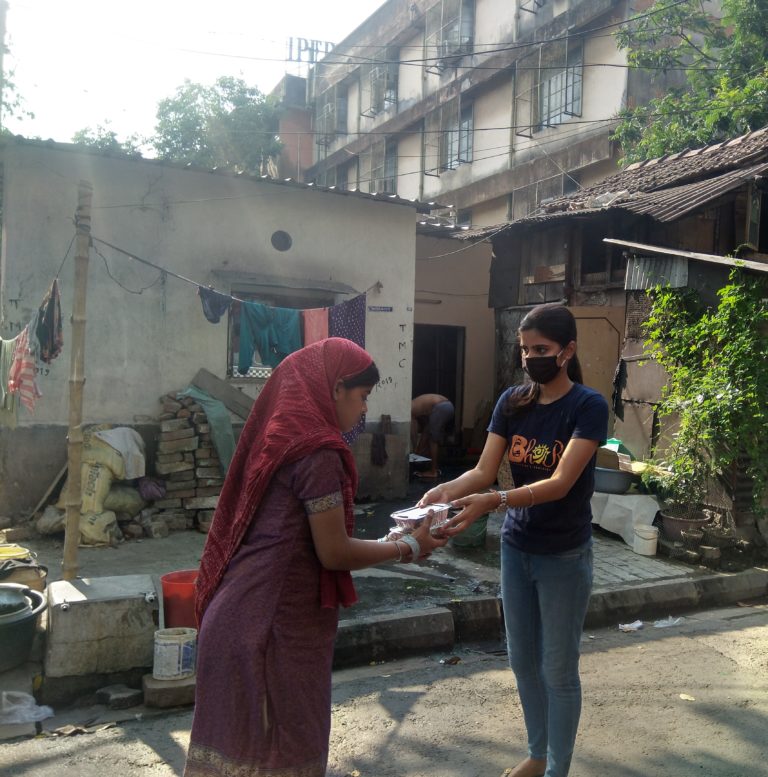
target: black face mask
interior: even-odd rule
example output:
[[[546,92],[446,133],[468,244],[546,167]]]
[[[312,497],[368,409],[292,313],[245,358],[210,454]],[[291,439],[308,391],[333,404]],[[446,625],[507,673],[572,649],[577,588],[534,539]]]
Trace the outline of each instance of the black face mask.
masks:
[[[528,357],[524,361],[523,369],[533,381],[541,384],[545,384],[550,382],[556,378],[561,368],[557,363],[557,360],[563,351],[553,356]]]

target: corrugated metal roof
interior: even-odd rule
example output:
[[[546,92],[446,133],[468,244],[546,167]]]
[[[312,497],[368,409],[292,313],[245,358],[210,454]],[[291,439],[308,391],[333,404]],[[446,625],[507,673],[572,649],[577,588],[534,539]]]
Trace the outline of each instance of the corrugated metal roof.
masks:
[[[716,177],[681,186],[649,193],[635,194],[628,200],[614,202],[612,206],[638,214],[648,215],[660,222],[674,221],[697,208],[710,202],[756,176],[768,171],[768,163],[764,162],[744,169],[735,170]]]
[[[611,238],[604,238],[602,242],[627,248],[636,254],[659,254],[674,257],[681,257],[687,260],[700,261],[730,267],[741,267],[745,269],[764,273],[768,271],[768,262],[763,262],[740,258],[716,255],[658,246]]]
[[[472,230],[461,235],[461,239],[479,239],[535,224],[546,223],[561,219],[570,219],[615,211],[621,211],[648,216],[660,222],[673,221],[729,192],[755,177],[768,172],[768,161],[747,167],[730,171],[721,175],[676,187],[649,192],[629,192],[605,193],[593,199],[574,202],[572,208],[525,217],[506,224]]]
[[[688,260],[681,257],[658,256],[654,257],[640,257],[632,256],[628,263],[625,284],[625,291],[646,290],[659,285],[666,285],[676,288],[686,287],[688,280]]]

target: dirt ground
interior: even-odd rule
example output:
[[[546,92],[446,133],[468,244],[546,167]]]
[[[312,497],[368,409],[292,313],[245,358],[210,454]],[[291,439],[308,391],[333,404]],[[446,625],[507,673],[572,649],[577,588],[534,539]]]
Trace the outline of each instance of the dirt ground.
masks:
[[[579,739],[570,777],[768,777],[768,602],[687,615],[679,625],[660,629],[647,622],[641,631],[626,634],[613,627],[584,634],[582,669],[585,700]],[[524,730],[513,681],[500,645],[466,646],[455,654],[459,661],[452,664],[450,655],[435,655],[340,671],[334,673],[333,726],[328,777],[497,777],[524,755]],[[68,723],[92,722],[91,733],[58,738],[49,735],[6,743],[0,747],[0,774],[4,777],[59,777],[64,774],[92,777],[114,774],[124,777],[169,777],[181,774],[191,719],[190,710],[154,713],[142,707],[114,713],[102,707],[61,711],[57,717],[44,723],[46,731]],[[101,724],[118,719],[122,722],[99,731]]]

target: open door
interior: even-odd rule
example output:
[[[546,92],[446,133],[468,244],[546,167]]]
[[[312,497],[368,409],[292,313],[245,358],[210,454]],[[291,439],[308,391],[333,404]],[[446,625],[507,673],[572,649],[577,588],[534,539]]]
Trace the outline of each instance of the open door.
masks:
[[[414,332],[412,396],[430,393],[437,393],[447,397],[455,406],[455,428],[458,434],[463,427],[462,421],[464,374],[465,327],[443,325],[415,324]]]

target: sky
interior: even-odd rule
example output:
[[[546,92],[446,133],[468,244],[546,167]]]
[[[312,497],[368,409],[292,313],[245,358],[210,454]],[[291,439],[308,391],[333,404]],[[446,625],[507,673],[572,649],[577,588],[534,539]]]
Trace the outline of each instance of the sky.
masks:
[[[144,138],[153,132],[158,101],[173,94],[185,79],[209,85],[222,75],[236,76],[268,93],[286,72],[303,75],[300,64],[286,62],[289,37],[340,42],[385,1],[379,0],[243,0],[8,0],[5,71],[10,69],[24,108],[35,116],[4,117],[4,124],[11,133],[69,143],[75,131],[100,125],[116,132],[121,140],[135,133]]]

